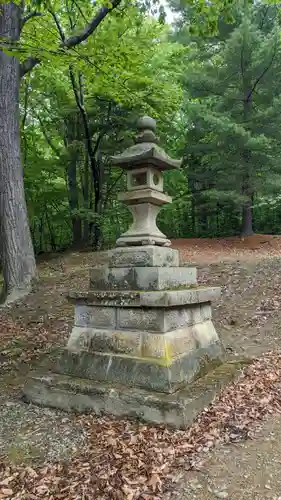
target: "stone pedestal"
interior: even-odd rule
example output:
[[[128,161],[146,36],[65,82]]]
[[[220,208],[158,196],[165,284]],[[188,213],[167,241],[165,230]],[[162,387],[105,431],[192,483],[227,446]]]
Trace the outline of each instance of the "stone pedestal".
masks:
[[[72,292],[68,298],[74,303],[75,311],[74,325],[67,345],[51,374],[32,376],[25,389],[25,396],[34,402],[76,411],[92,411],[98,414],[109,413],[118,416],[133,416],[156,423],[165,423],[179,427],[187,425],[207,402],[221,382],[220,377],[215,376],[210,388],[204,393],[204,375],[220,366],[224,355],[222,346],[212,322],[211,313],[211,301],[219,297],[220,289],[197,286],[196,267],[179,267],[179,255],[177,250],[164,247],[144,246],[140,248],[132,247],[118,248],[111,251],[109,266],[93,268],[90,273],[90,290],[84,293]]]
[[[181,267],[179,263],[179,252],[169,247],[170,242],[156,226],[156,216],[161,205],[171,201],[163,192],[163,181],[162,170],[176,167],[178,162],[172,160],[155,145],[155,121],[145,117],[138,126],[142,132],[137,136],[138,143],[114,161],[128,170],[128,191],[120,196],[134,214],[134,222],[131,228],[117,240],[117,247],[110,252],[108,266],[93,268],[90,273],[89,289],[86,293],[72,292],[69,297],[75,308],[74,325],[66,348],[58,360],[52,374],[31,377],[25,389],[26,398],[37,403],[73,410],[136,417],[152,422],[173,424],[182,428],[191,420],[206,402],[203,391],[205,377],[222,364],[224,354],[222,346],[212,322],[211,302],[219,296],[220,289],[197,286],[197,270],[192,267]],[[215,375],[211,384],[214,389],[217,379]],[[208,390],[209,397],[214,391]]]
[[[116,383],[167,393],[172,393],[201,376],[212,367],[221,363],[222,349],[216,332],[211,320],[211,301],[218,296],[220,289],[214,288],[196,287],[196,268],[170,266],[164,268],[153,266],[134,266],[130,260],[123,259],[124,267],[114,267],[117,255],[113,253],[112,261],[108,267],[97,267],[92,270],[90,276],[90,290],[85,293],[73,293],[69,297],[75,304],[75,320],[65,353],[59,361],[56,371],[60,373],[112,384]],[[162,262],[172,255],[172,261],[178,261],[178,250],[158,248],[156,252],[162,254]],[[140,253],[149,255],[157,247],[143,247]],[[132,250],[135,260],[139,260],[138,250]]]

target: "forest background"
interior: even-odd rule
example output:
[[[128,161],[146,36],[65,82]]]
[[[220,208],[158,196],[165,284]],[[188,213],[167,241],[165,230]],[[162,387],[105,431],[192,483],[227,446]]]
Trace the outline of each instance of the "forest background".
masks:
[[[117,192],[125,188],[124,173],[111,166],[110,156],[121,152],[132,143],[139,115],[148,114],[156,119],[161,146],[174,158],[183,158],[182,169],[165,174],[166,189],[173,198],[173,204],[164,208],[159,217],[159,226],[170,238],[213,237],[281,232],[281,129],[280,124],[281,94],[280,75],[281,71],[280,12],[278,5],[262,2],[214,2],[214,12],[203,8],[198,18],[197,2],[181,2],[174,0],[167,2],[171,24],[165,21],[165,8],[158,2],[108,2],[109,12],[92,35],[68,50],[63,50],[73,34],[84,28],[106,3],[87,0],[57,0],[53,2],[41,2],[37,0],[25,5],[21,25],[20,43],[4,49],[8,57],[15,56],[21,61],[20,109],[21,156],[24,174],[24,186],[33,245],[36,254],[65,250],[69,248],[107,248],[129,226],[130,214],[117,200]],[[31,59],[35,61],[30,70],[25,64]]]

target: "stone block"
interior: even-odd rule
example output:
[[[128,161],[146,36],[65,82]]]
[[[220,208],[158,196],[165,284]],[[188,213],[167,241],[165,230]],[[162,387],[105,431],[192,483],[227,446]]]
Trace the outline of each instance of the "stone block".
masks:
[[[120,331],[109,329],[102,329],[82,327],[73,327],[67,346],[67,350],[74,352],[87,351],[92,352],[121,353],[133,356],[141,356],[141,350],[142,336],[141,332]]]
[[[110,268],[106,266],[93,268],[90,272],[90,288],[98,290],[160,290],[176,288],[193,285],[197,283],[197,270],[193,267],[171,267],[167,268],[153,267],[142,267]]]
[[[211,320],[207,320],[207,321],[200,323],[194,324],[192,327],[193,335],[196,340],[199,347],[205,348],[209,346],[211,344],[217,341],[218,341],[218,335],[213,324]]]
[[[117,328],[122,329],[126,329],[139,330],[151,332],[167,332],[179,329],[180,328],[204,322],[202,312],[199,304],[170,308],[161,307],[155,308],[131,308],[123,307],[117,309]]]
[[[145,332],[142,335],[142,356],[150,358],[159,358],[170,363],[175,358],[191,352],[196,349],[197,343],[193,335],[192,327],[187,327],[185,328],[162,334],[149,333]]]
[[[57,373],[71,376],[100,381],[105,381],[107,378],[108,367],[110,360],[110,356],[106,355],[94,354],[86,351],[74,352],[65,349],[64,351],[57,361],[54,367],[54,372]]]
[[[28,402],[60,409],[69,412],[73,411],[82,413],[91,412],[97,415],[110,414],[120,418],[133,418],[154,424],[162,424],[181,429],[187,428],[204,408],[210,404],[223,387],[239,376],[244,368],[250,363],[247,359],[234,362],[229,362],[221,365],[187,387],[172,394],[166,394],[142,389],[96,382],[95,381],[50,373],[43,375],[34,373],[30,375],[24,388],[24,399]]]
[[[130,387],[148,387],[154,390],[158,390],[169,393],[172,389],[169,379],[169,373],[170,369],[166,365],[141,358],[134,358],[123,355],[114,355],[106,353],[90,352],[83,352],[77,353],[65,351],[58,361],[53,372],[75,377],[87,379],[114,384],[114,383],[126,385]]]
[[[201,304],[194,304],[191,308],[192,324],[195,324],[200,323],[204,321],[202,313]]]
[[[130,387],[136,387],[149,388],[155,391],[167,392],[171,392],[173,389],[170,382],[170,369],[164,362],[143,358],[131,358],[123,356],[112,356],[107,378],[107,382],[120,384],[129,386]]]
[[[200,304],[201,314],[201,316],[203,321],[210,320],[212,319],[212,309],[211,304],[210,302],[206,302],[208,303]]]
[[[90,306],[84,305],[79,304],[75,306],[75,318],[74,322],[75,326],[86,327],[94,327],[101,328],[106,327],[111,328],[115,328],[116,324],[116,307],[93,306],[89,307]]]
[[[165,308],[159,309],[159,311],[163,311],[164,319],[163,327],[163,331],[166,332],[177,329],[183,327],[188,326],[193,324],[193,312],[192,314],[193,309],[190,305],[186,307],[166,309]]]
[[[153,189],[147,188],[139,188],[141,189],[123,192],[118,194],[118,200],[123,201],[129,202],[128,204],[133,205],[131,204],[142,205],[146,204],[161,205],[167,203],[172,203],[172,198],[168,195],[162,192]],[[141,204],[140,202],[141,199]],[[145,218],[144,221],[145,223]]]
[[[73,327],[67,346],[67,348],[70,352],[77,353],[84,351],[91,352],[99,352],[108,354],[125,354],[133,357],[154,358],[158,358],[165,362],[169,363],[175,358],[189,353],[198,348],[208,349],[208,346],[218,342],[218,335],[211,321],[209,320],[204,323],[179,328],[163,333],[150,333],[142,329],[134,330],[101,329],[84,327]]]
[[[165,247],[160,247],[153,245],[149,245],[141,247],[131,247],[115,248],[109,252],[109,267],[144,267],[148,266],[157,267],[168,267],[179,266],[179,251],[176,249]]]
[[[140,308],[121,308],[123,307],[117,309],[117,327],[121,329],[131,329],[145,331],[145,330],[149,331],[162,332],[164,331],[164,309]]]
[[[98,290],[132,290],[136,289],[135,270],[134,268],[110,268],[107,266],[100,267],[96,267],[91,269],[90,274],[90,288]]]
[[[198,348],[194,350],[188,355],[181,356],[174,360],[171,366],[170,379],[171,387],[179,389],[187,385],[206,374],[209,371],[222,364],[225,360],[224,352],[221,344],[217,339],[216,341],[203,348]]]
[[[159,268],[140,267],[135,269],[135,272],[137,288],[141,290],[164,290],[193,285],[197,283],[197,270],[193,267],[181,267]]]

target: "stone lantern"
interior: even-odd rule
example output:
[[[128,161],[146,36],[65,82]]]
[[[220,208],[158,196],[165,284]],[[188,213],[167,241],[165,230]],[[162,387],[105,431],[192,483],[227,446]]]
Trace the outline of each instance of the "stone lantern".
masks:
[[[198,286],[196,267],[180,266],[179,251],[171,247],[168,239],[157,227],[156,218],[161,205],[171,202],[171,198],[163,193],[163,171],[180,167],[181,162],[173,160],[156,144],[155,121],[147,116],[138,121],[138,132],[135,145],[112,159],[113,163],[127,171],[127,191],[118,196],[126,204],[133,214],[133,223],[129,230],[120,236],[115,247],[109,252],[107,265],[93,267],[90,272],[89,290],[85,291],[73,290],[68,297],[75,307],[74,324],[66,347],[51,372],[42,375],[32,374],[24,390],[26,400],[36,403],[76,411],[91,411],[97,414],[106,413],[124,417],[129,416],[155,423],[163,423],[184,429],[212,398],[226,376],[232,376],[233,370],[222,365],[224,351],[212,321],[211,301],[220,295],[220,289]]]
[[[119,194],[118,199],[122,201],[127,205],[131,212],[133,217],[133,223],[128,231],[121,236],[116,242],[116,246],[145,245],[150,245],[169,246],[171,243],[163,233],[158,228],[156,222],[157,216],[162,205],[172,201],[171,197],[163,193],[163,171],[179,168],[182,162],[178,160],[173,160],[157,145],[156,130],[156,121],[146,115],[138,121],[137,126],[138,132],[135,141],[135,145],[129,148],[123,153],[112,158],[113,165],[121,168],[127,171],[127,192]]]

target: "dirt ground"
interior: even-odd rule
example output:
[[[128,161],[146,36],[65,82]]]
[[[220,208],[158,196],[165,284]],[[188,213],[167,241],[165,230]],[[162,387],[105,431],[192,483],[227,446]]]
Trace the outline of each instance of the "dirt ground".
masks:
[[[82,253],[63,254],[39,263],[40,281],[35,291],[23,302],[0,311],[0,420],[0,457],[5,467],[36,463],[43,466],[56,460],[69,460],[85,443],[87,434],[83,426],[72,416],[55,411],[26,405],[19,400],[26,373],[37,363],[55,356],[59,348],[65,345],[73,320],[73,309],[64,296],[70,288],[76,290],[87,289],[89,268],[94,265],[106,263],[106,254]],[[266,352],[280,350],[281,292],[281,237],[258,235],[242,240],[235,238],[220,240],[176,240],[172,245],[180,249],[182,260],[198,267],[199,283],[223,287],[221,298],[213,307],[214,323],[231,359],[244,356],[255,358]],[[205,452],[200,470],[184,472],[178,469],[178,481],[171,493],[155,497],[149,496],[140,498],[169,498],[209,500],[220,498],[235,500],[281,499],[281,416],[273,416],[263,424],[254,440],[219,446]],[[0,498],[46,498],[84,498],[80,496],[51,496],[44,488],[33,494],[15,493],[8,480],[4,485],[0,482]],[[118,498],[110,495],[92,498]]]

